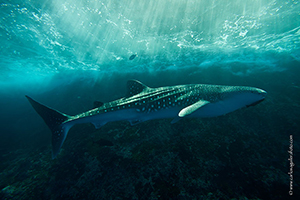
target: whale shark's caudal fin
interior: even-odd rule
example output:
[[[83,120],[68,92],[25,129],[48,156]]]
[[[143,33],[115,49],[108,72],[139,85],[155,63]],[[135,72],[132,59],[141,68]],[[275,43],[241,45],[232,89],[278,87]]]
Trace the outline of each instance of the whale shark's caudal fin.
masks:
[[[70,127],[66,126],[64,126],[64,122],[71,119],[71,117],[56,110],[52,109],[37,102],[28,96],[26,96],[32,106],[36,111],[43,119],[52,132],[52,158],[54,159],[58,154],[60,150],[62,145],[65,140]]]

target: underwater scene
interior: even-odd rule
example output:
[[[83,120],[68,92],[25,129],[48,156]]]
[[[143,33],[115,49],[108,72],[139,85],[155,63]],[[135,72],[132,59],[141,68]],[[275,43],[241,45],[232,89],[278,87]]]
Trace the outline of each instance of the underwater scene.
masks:
[[[294,0],[132,0],[0,0],[0,199],[26,200],[31,199],[126,199],[130,200],[157,199],[183,200],[189,199],[300,199],[299,175],[300,152],[300,0]]]

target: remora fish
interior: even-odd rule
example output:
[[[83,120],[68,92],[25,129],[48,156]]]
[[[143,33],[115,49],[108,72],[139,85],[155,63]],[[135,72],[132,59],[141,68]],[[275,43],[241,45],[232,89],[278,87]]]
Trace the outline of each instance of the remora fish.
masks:
[[[174,118],[172,124],[183,118],[190,117],[213,117],[223,115],[231,112],[243,107],[247,107],[255,105],[264,100],[267,93],[264,90],[252,87],[240,86],[226,86],[216,85],[196,84],[172,86],[155,88],[151,88],[136,80],[129,80],[127,83],[127,93],[126,97],[107,103],[101,103],[99,107],[93,109],[83,113],[74,116],[70,116],[45,106],[26,96],[29,101],[38,114],[41,116],[52,132],[52,158],[54,159],[58,154],[66,137],[69,130],[73,125],[83,123],[92,123],[97,129],[109,122],[124,120],[128,120],[132,125],[149,120],[165,118]]]

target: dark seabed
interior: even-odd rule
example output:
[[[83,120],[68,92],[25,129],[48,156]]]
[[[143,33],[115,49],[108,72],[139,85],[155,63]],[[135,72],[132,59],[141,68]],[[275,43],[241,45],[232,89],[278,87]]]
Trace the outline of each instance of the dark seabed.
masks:
[[[174,1],[166,0],[143,2],[137,0],[127,1],[63,1],[56,0],[23,2],[13,0],[0,4],[0,121],[0,199],[235,199],[300,199],[300,187],[299,160],[300,108],[300,3],[296,1],[281,1],[263,0],[252,2],[236,1]],[[75,125],[70,131],[59,155],[55,159],[51,159],[51,132],[26,99],[25,94],[48,106],[70,115],[74,115],[92,109],[95,101],[106,102],[124,97],[126,93],[126,82],[130,79],[136,79],[151,87],[187,84],[212,84],[250,86],[261,88],[268,92],[266,99],[257,105],[214,118],[201,118],[183,119],[172,125],[172,119],[151,120],[132,126],[127,121],[111,122],[98,129],[91,124]]]

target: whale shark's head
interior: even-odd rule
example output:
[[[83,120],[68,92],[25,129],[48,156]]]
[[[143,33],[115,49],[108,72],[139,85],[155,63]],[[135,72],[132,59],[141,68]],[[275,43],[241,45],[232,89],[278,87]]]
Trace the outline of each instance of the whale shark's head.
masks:
[[[259,103],[265,99],[267,93],[263,90],[258,88],[242,86],[211,86],[213,87],[208,87],[206,95],[207,98],[202,98],[199,102],[195,103],[194,106],[199,109],[189,116],[193,117],[213,117],[223,115],[234,111],[241,108],[246,107],[253,106]],[[179,117],[184,116],[189,110],[186,108],[193,108],[193,105],[185,108],[179,113]]]
[[[227,99],[231,99],[232,103],[237,105],[238,103],[240,107],[247,107],[256,105],[264,100],[267,94],[267,92],[261,89],[252,87],[233,87],[233,89],[231,89],[231,91],[226,92],[227,97],[224,98]]]
[[[254,88],[250,93],[252,93],[249,96],[249,101],[250,103],[246,105],[246,107],[253,106],[254,106],[263,101],[265,98],[267,94],[267,92],[263,90],[258,88]]]

